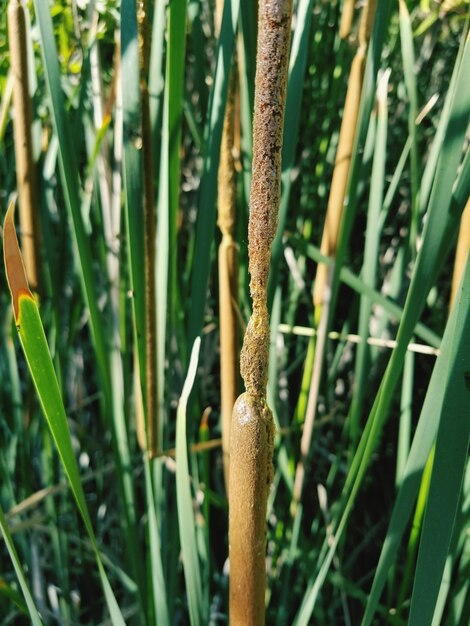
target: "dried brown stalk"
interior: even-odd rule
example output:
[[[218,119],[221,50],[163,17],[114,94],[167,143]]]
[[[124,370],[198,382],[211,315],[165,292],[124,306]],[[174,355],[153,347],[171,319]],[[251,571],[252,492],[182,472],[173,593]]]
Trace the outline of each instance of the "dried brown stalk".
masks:
[[[462,214],[456,251],[455,256],[454,269],[451,289],[450,308],[453,305],[462,276],[470,249],[470,200],[469,198]]]
[[[292,5],[290,0],[262,0],[259,5],[259,21],[253,128],[253,176],[250,200],[249,239],[249,269],[251,277],[250,288],[253,304],[253,312],[245,334],[241,358],[241,372],[247,391],[238,398],[233,411],[230,452],[229,531],[230,557],[230,625],[235,626],[262,626],[265,618],[265,522],[268,492],[272,478],[272,460],[274,429],[273,418],[266,401],[266,389],[268,373],[269,333],[269,317],[267,307],[267,290],[272,242],[276,232],[280,195],[281,157]]]
[[[376,0],[369,0],[363,9],[359,26],[359,46],[352,62],[344,108],[334,169],[327,207],[327,211],[321,244],[321,252],[326,256],[334,256],[336,250],[353,148],[359,110],[367,50],[376,9]],[[318,306],[322,304],[327,283],[328,269],[324,264],[319,263],[314,286],[314,305]]]
[[[154,207],[153,162],[151,139],[149,95],[147,78],[149,65],[149,60],[147,0],[137,0],[137,14],[140,68],[140,80],[142,115],[142,140],[143,162],[144,239],[145,257],[144,263],[145,281],[145,318],[146,336],[145,349],[146,361],[145,384],[145,392],[146,433],[147,451],[150,457],[154,457],[159,449],[157,410],[157,357],[156,334],[156,317],[155,258],[156,254],[155,245],[156,228]]]
[[[221,399],[221,415],[224,475],[227,494],[229,485],[230,433],[233,407],[238,394],[239,368],[238,319],[237,315],[238,291],[238,248],[233,236],[236,217],[236,190],[234,148],[235,126],[235,92],[237,72],[235,66],[231,72],[223,128],[218,176],[218,225],[222,234],[222,240],[219,247],[218,256],[219,284],[220,353]],[[216,5],[216,26],[219,33],[222,15],[223,2],[219,0]]]
[[[27,48],[25,12],[20,0],[10,0],[8,7],[8,25],[11,69],[14,77],[13,96],[14,115],[13,120],[16,167],[20,215],[21,243],[26,271],[31,289],[37,293],[40,289],[40,237],[38,208],[36,202],[38,196],[36,172],[33,155],[32,140],[32,113],[31,98],[29,92],[28,55]]]
[[[218,255],[219,277],[220,344],[222,437],[225,481],[228,490],[229,480],[229,463],[230,431],[233,407],[238,394],[239,358],[237,305],[238,299],[238,247],[233,237],[233,230],[235,222],[236,199],[235,178],[235,167],[233,153],[234,125],[234,78],[236,74],[232,71],[230,83],[229,97],[225,115],[221,149],[221,156],[218,175],[218,224],[222,233],[222,240],[219,247]]]
[[[354,15],[355,0],[344,0],[342,10],[340,26],[339,34],[341,39],[346,39],[350,33]]]

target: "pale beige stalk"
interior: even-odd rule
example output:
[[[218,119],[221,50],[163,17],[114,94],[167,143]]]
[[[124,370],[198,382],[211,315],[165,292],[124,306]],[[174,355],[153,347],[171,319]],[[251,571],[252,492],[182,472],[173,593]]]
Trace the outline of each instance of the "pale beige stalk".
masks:
[[[367,0],[362,11],[358,34],[359,46],[352,62],[331,186],[321,244],[321,253],[334,259],[339,235],[356,132],[368,45],[374,21],[376,8],[376,0]],[[304,382],[310,380],[308,400],[301,443],[301,455],[296,469],[293,494],[292,511],[295,515],[297,505],[301,498],[304,483],[305,467],[311,445],[319,391],[324,361],[324,353],[328,329],[329,305],[334,263],[328,269],[326,265],[319,263],[314,283],[313,302],[315,309],[314,317],[318,330],[312,371],[304,371]]]
[[[341,39],[346,39],[350,33],[354,15],[355,0],[344,0],[343,4],[341,17],[339,34]]]
[[[221,417],[224,476],[227,495],[229,487],[230,432],[233,407],[238,394],[239,363],[238,320],[237,314],[238,292],[238,247],[233,237],[236,217],[236,186],[234,152],[235,120],[235,80],[237,73],[234,66],[231,71],[223,128],[218,176],[218,225],[222,234],[222,240],[219,247],[218,256],[219,284],[220,364],[221,390]],[[216,6],[216,26],[219,33],[224,1],[219,0]]]
[[[334,168],[321,244],[321,252],[326,256],[335,256],[345,196],[346,191],[359,111],[367,49],[376,9],[376,0],[368,0],[363,9],[359,26],[359,46],[352,62],[344,108]],[[314,286],[314,306],[322,305],[328,274],[328,268],[323,264],[319,264],[317,270]]]
[[[470,249],[470,198],[469,198],[462,214],[455,256],[453,277],[452,281],[450,303],[450,308],[453,305],[462,276]]]
[[[26,22],[24,8],[19,0],[10,0],[8,7],[8,26],[11,69],[14,77],[13,96],[13,122],[17,183],[19,202],[21,237],[21,243],[27,276],[33,292],[39,292],[40,286],[40,243],[39,216],[37,204],[38,193],[36,172],[33,155],[32,140],[32,114],[31,97],[29,92],[28,55],[26,35]]]
[[[237,399],[233,412],[230,451],[229,527],[230,565],[230,626],[263,626],[265,619],[265,591],[266,581],[265,564],[267,499],[272,477],[272,461],[274,430],[272,415],[266,402],[266,388],[268,375],[269,331],[269,319],[267,307],[267,290],[272,242],[277,229],[280,193],[281,156],[292,8],[290,0],[261,0],[259,7],[259,20],[253,127],[253,173],[250,200],[249,239],[249,269],[251,277],[250,288],[253,304],[253,312],[246,331],[241,356],[241,372],[247,391]]]

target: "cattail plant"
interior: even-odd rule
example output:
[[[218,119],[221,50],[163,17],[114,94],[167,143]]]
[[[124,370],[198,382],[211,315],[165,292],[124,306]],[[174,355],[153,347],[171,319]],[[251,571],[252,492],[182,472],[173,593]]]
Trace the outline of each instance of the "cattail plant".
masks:
[[[236,310],[237,302],[238,248],[233,235],[236,217],[236,191],[234,151],[235,117],[235,89],[237,73],[233,67],[230,77],[221,143],[220,160],[218,174],[218,223],[222,236],[218,254],[219,284],[220,354],[222,443],[225,484],[228,492],[229,478],[229,447],[231,422],[233,407],[238,394],[239,363],[238,352],[238,322]],[[223,3],[218,1],[216,18],[217,30],[220,31]]]
[[[358,39],[359,45],[353,60],[351,67],[331,185],[321,243],[321,253],[334,258],[336,252],[356,131],[368,45],[375,16],[376,0],[367,0],[362,12],[359,26]],[[293,512],[301,498],[305,471],[305,463],[309,453],[313,430],[318,395],[321,379],[329,313],[329,302],[334,265],[333,263],[328,267],[320,262],[317,267],[313,293],[314,320],[318,333],[317,343],[312,338],[309,348],[310,358],[307,362],[302,383],[302,390],[308,389],[308,398],[305,415],[305,422],[301,442],[301,456],[296,469],[293,498]]]
[[[230,449],[229,519],[230,571],[230,623],[234,626],[260,626],[265,620],[265,522],[268,492],[272,478],[272,462],[274,431],[273,417],[266,401],[269,343],[269,317],[267,307],[267,289],[270,261],[271,246],[277,227],[280,193],[281,155],[292,6],[290,0],[274,0],[270,2],[260,2],[253,130],[253,175],[250,200],[249,237],[249,269],[251,277],[250,288],[253,310],[245,335],[241,358],[241,372],[247,391],[237,399],[233,412]]]
[[[13,97],[14,115],[13,119],[17,182],[20,214],[21,239],[26,272],[32,290],[38,292],[40,287],[40,269],[41,265],[38,209],[37,204],[37,185],[32,143],[32,108],[29,90],[28,58],[25,11],[20,0],[10,0],[8,7],[8,25],[11,66],[14,78]]]

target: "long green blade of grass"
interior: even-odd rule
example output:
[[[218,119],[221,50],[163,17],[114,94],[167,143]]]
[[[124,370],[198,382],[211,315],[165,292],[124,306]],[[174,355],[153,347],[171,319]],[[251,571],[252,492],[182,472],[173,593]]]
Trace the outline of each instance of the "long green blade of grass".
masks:
[[[190,393],[193,386],[196,374],[201,340],[198,336],[194,342],[187,375],[178,405],[177,416],[176,451],[177,464],[176,469],[176,482],[178,513],[178,518],[183,559],[183,563],[189,607],[191,626],[201,626],[205,623],[204,616],[206,612],[203,602],[202,580],[197,547],[196,527],[191,492],[191,479],[189,468],[187,446],[186,409]]]
[[[4,231],[4,253],[6,270],[14,307],[16,323],[20,340],[39,400],[64,467],[75,499],[94,551],[102,584],[113,624],[117,626],[124,626],[125,623],[110,585],[104,569],[87,507],[73,448],[65,411],[38,309],[33,297],[28,287],[14,226],[13,215],[13,206],[11,204],[5,220]]]
[[[400,488],[397,495],[371,590],[369,594],[365,613],[361,626],[370,626],[376,610],[391,566],[396,557],[397,551],[411,515],[420,485],[422,475],[434,441],[436,437],[444,400],[444,394],[451,381],[447,374],[458,366],[458,351],[453,349],[454,345],[465,347],[465,336],[468,332],[469,314],[470,310],[467,306],[467,319],[460,319],[460,325],[457,324],[457,309],[453,310],[447,324],[441,347],[441,352],[436,362],[413,440],[412,446],[401,479]],[[469,295],[470,279],[468,271],[463,286],[462,300]],[[447,381],[446,387],[442,383],[443,379]]]
[[[35,626],[43,626],[43,622],[42,622],[32,596],[24,574],[23,569],[10,533],[4,513],[0,506],[0,530],[2,534],[20,585],[26,604],[31,622]]]
[[[139,61],[136,10],[136,3],[131,0],[123,0],[121,8],[121,71],[120,84],[122,91],[123,113],[123,172],[125,213],[128,236],[128,251],[133,299],[134,331],[137,344],[142,388],[145,389],[145,306],[144,263],[143,197],[141,139],[139,132],[142,117],[140,96]]]
[[[437,436],[432,474],[417,563],[410,611],[409,626],[427,626],[431,624],[438,595],[448,550],[450,545],[466,464],[470,431],[469,407],[470,403],[470,352],[469,348],[470,342],[470,263],[467,258],[466,271],[460,297],[455,306],[458,307],[456,327],[452,344],[452,351],[455,355],[455,364],[449,369]],[[459,337],[459,328],[464,328]]]

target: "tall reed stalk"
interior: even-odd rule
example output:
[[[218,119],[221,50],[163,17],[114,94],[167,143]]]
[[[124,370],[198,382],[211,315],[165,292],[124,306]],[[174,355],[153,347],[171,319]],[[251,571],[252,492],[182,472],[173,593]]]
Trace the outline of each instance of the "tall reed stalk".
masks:
[[[221,401],[221,420],[224,475],[227,493],[229,484],[230,434],[233,407],[238,394],[239,365],[238,322],[236,307],[238,302],[238,246],[233,238],[236,219],[236,188],[234,151],[235,129],[235,93],[237,70],[233,65],[230,76],[221,143],[221,149],[218,176],[218,225],[222,234],[222,240],[219,246],[218,256],[219,286],[220,353]],[[217,4],[216,25],[219,33],[222,16],[223,4],[220,0]]]
[[[321,251],[323,255],[334,258],[336,252],[340,229],[357,126],[367,51],[376,11],[376,0],[367,0],[362,12],[359,27],[358,39],[359,45],[353,60],[351,67],[332,180],[321,244]],[[301,455],[296,469],[293,496],[293,512],[301,498],[305,473],[305,466],[310,450],[318,397],[322,374],[328,327],[331,286],[334,270],[334,262],[328,267],[320,262],[317,267],[313,293],[314,321],[318,331],[316,341],[312,339],[309,346],[309,356],[307,360],[302,383],[302,393],[309,392],[305,413],[305,419],[301,442]]]
[[[8,6],[8,27],[11,65],[11,69],[14,77],[13,96],[14,114],[13,118],[17,184],[19,199],[21,238],[24,259],[27,276],[32,290],[38,292],[40,288],[40,270],[41,264],[38,209],[37,202],[38,195],[36,171],[34,162],[32,140],[32,107],[29,88],[28,53],[27,47],[25,9],[19,0],[10,0]]]
[[[345,39],[349,36],[354,16],[355,0],[344,0],[342,8],[342,12],[341,17],[339,34],[341,39]]]
[[[251,276],[250,289],[253,305],[253,311],[245,335],[241,358],[241,372],[247,391],[237,399],[233,412],[230,451],[229,521],[230,571],[230,622],[232,626],[261,626],[265,619],[265,556],[266,534],[265,523],[268,493],[272,478],[272,462],[274,431],[273,417],[266,401],[270,328],[267,306],[267,290],[272,242],[276,232],[280,195],[281,158],[292,6],[290,0],[275,0],[268,2],[262,0],[259,5],[259,21],[253,128],[253,172],[250,199],[249,240],[249,271]]]

